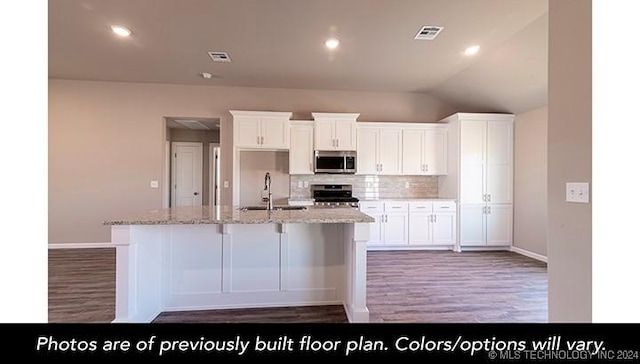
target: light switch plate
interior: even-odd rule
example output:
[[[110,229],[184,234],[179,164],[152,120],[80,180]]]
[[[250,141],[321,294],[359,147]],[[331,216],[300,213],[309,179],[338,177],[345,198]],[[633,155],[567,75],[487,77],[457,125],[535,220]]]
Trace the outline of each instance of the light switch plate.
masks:
[[[229,188],[229,183],[228,181],[224,181],[223,184],[223,188]]]
[[[566,202],[583,203],[589,203],[589,183],[582,183],[572,182],[570,183],[566,183]]]
[[[151,180],[153,181],[150,181],[150,188],[158,188],[159,186],[159,182],[155,180]]]

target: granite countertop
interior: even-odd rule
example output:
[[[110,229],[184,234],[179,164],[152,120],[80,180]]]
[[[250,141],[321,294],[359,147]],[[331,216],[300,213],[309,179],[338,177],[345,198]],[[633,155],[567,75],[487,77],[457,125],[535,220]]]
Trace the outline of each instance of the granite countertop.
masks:
[[[305,210],[241,211],[238,206],[197,206],[195,207],[181,207],[149,211],[147,214],[120,219],[116,219],[102,222],[106,225],[167,225],[190,224],[255,224],[278,223],[367,223],[376,221],[372,217],[353,208],[318,208],[310,206]]]

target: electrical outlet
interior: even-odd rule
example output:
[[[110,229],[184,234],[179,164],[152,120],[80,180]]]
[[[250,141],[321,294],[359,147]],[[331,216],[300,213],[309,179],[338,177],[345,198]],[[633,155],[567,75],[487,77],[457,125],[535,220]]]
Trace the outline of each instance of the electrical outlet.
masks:
[[[583,203],[589,203],[589,183],[578,183],[572,182],[574,183],[566,183],[566,202]]]
[[[405,189],[411,188],[410,187],[410,183],[409,182],[405,182],[405,187],[404,185]]]
[[[303,181],[298,181],[297,186],[299,188],[303,188]]]
[[[309,186],[309,182],[308,181],[304,181],[304,188],[308,188]]]
[[[224,181],[223,184],[223,188],[229,188],[229,183],[228,181]]]
[[[157,180],[154,180],[150,181],[150,188],[159,188],[159,182]]]

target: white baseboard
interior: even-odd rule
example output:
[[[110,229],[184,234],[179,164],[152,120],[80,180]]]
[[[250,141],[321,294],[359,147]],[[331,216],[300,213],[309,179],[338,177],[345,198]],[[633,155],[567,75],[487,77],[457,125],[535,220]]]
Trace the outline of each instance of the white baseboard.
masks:
[[[92,243],[48,243],[48,249],[80,249],[101,248],[114,248],[117,246],[111,242],[96,242]]]
[[[515,246],[512,246],[510,250],[515,253],[523,255],[543,262],[547,263],[548,261],[547,257],[537,253],[532,252],[519,248]]]

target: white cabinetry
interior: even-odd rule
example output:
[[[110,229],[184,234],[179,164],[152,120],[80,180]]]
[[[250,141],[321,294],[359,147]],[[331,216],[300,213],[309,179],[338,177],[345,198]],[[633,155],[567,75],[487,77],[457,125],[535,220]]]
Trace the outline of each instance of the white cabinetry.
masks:
[[[238,148],[255,149],[260,149],[285,150],[289,149],[289,119],[292,113],[272,112],[242,111],[232,110],[230,112],[233,116],[234,147]]]
[[[347,113],[312,113],[315,128],[314,133],[314,150],[327,150],[356,151],[356,120],[359,114]]]
[[[455,244],[456,240],[456,203],[452,201],[438,202],[431,202],[419,201],[409,203],[409,244],[413,246],[426,245],[446,245],[451,246]]]
[[[449,176],[439,179],[439,192],[442,197],[459,198],[459,247],[473,246],[477,247],[488,246],[508,246],[512,244],[512,222],[513,207],[512,203],[513,183],[513,114],[473,114],[459,113],[444,120],[449,122]]]
[[[396,128],[379,128],[368,124],[365,126],[359,125],[357,135],[357,156],[358,154],[357,166],[358,174],[387,175],[397,175],[401,174],[402,159],[402,129]]]
[[[313,145],[313,133],[314,131],[313,122],[309,121],[291,121],[290,126],[290,139],[289,162],[289,174],[296,175],[314,174],[313,165],[313,158],[314,154]]]
[[[402,152],[403,150],[402,171],[403,175],[447,175],[447,125],[442,126],[420,127],[411,127],[403,128],[402,133]]]
[[[408,224],[409,220],[408,211],[408,202],[384,201],[365,201],[360,203],[360,211],[361,211],[375,218],[375,223],[369,224],[370,228],[370,239],[367,246],[400,246],[408,244]]]

